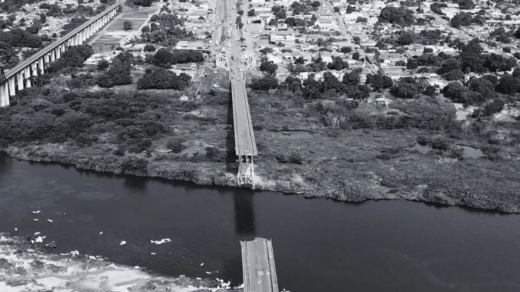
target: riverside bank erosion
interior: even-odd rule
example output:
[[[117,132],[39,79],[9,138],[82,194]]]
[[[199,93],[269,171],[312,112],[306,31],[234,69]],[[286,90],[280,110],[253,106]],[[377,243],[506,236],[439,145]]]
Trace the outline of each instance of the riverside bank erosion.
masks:
[[[391,200],[400,199],[448,205],[457,205],[480,209],[489,209],[507,213],[520,213],[520,185],[516,179],[520,174],[519,160],[461,159],[445,157],[437,153],[422,153],[410,147],[411,140],[418,133],[381,131],[367,135],[366,131],[352,132],[349,143],[351,145],[350,158],[340,157],[327,158],[309,154],[306,161],[321,160],[318,164],[306,162],[290,163],[281,159],[275,160],[265,160],[259,159],[255,173],[255,188],[259,190],[277,191],[285,193],[301,194],[309,198],[321,197],[346,202],[362,202],[368,200]],[[26,145],[21,147],[9,146],[4,149],[7,154],[21,160],[48,162],[57,162],[75,166],[76,168],[110,173],[163,178],[173,180],[189,181],[201,185],[236,186],[235,169],[230,169],[226,163],[175,161],[168,160],[168,154],[156,152],[147,152],[122,156],[114,155],[99,146],[81,147],[65,143],[57,144]],[[378,148],[356,147],[356,141],[368,145],[367,137],[377,137],[385,145],[393,146],[382,151]],[[298,138],[314,141],[315,137],[306,137],[298,134]],[[259,135],[261,140],[265,141],[269,138],[264,133]],[[292,142],[304,145],[296,137]],[[290,148],[290,143],[286,140],[282,142]],[[376,155],[381,159],[373,159],[370,155]],[[270,146],[276,148],[276,141]]]
[[[13,237],[6,233],[0,233],[0,291],[51,291],[69,291],[73,290],[84,291],[100,290],[107,291],[173,291],[180,292],[203,291],[242,291],[242,289],[220,289],[219,282],[212,279],[190,278],[182,276],[177,278],[155,276],[138,267],[129,267],[112,263],[99,256],[83,255],[76,251],[60,254],[49,254],[41,252],[44,244],[35,242],[29,238]]]

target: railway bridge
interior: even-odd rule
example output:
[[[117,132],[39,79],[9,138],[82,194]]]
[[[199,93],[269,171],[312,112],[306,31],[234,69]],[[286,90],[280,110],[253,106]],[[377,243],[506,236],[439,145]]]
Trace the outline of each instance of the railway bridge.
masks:
[[[124,0],[118,0],[116,4],[112,5],[102,12],[92,18],[83,24],[28,58],[22,61],[6,73],[1,74],[0,79],[0,107],[4,107],[10,105],[9,98],[16,95],[16,92],[31,87],[31,78],[36,77],[44,73],[49,64],[60,58],[62,53],[66,51],[68,47],[80,45],[102,28],[106,24],[116,16],[123,1]]]

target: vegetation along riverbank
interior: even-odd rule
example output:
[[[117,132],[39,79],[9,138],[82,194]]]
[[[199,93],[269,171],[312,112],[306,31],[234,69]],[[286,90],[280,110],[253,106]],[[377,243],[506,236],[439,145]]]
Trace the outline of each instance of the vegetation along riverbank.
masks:
[[[316,84],[307,84],[304,90],[297,84],[276,84],[276,89],[259,87],[266,79],[252,79],[248,93],[252,117],[260,155],[255,160],[255,189],[302,194],[307,197],[320,197],[349,202],[361,202],[367,200],[402,199],[496,210],[513,213],[520,212],[519,176],[520,174],[517,121],[497,120],[486,114],[487,105],[481,105],[483,114],[459,118],[468,108],[459,107],[441,93],[434,96],[417,94],[412,98],[394,97],[390,88],[369,94],[367,103],[345,98],[330,88],[330,76]],[[237,161],[235,156],[230,93],[226,88],[225,74],[207,71],[207,77],[198,83],[192,82],[189,76],[170,74],[159,68],[133,59],[130,54],[121,53],[110,63],[92,67],[68,64],[66,56],[57,64],[60,68],[40,76],[33,87],[19,92],[11,101],[11,106],[0,109],[0,146],[11,156],[22,160],[62,162],[82,169],[190,181],[203,185],[236,186]],[[146,79],[148,89],[137,90],[117,85],[123,79],[136,83],[131,68],[148,72],[137,82],[138,88]],[[70,49],[71,54],[89,56],[88,47],[81,46],[78,50]],[[376,93],[386,99],[386,106],[380,106],[373,102]],[[111,89],[95,86],[111,76]],[[220,82],[220,88],[212,88],[213,82]],[[191,89],[195,86],[200,89],[197,94]],[[317,89],[310,97],[313,86]]]

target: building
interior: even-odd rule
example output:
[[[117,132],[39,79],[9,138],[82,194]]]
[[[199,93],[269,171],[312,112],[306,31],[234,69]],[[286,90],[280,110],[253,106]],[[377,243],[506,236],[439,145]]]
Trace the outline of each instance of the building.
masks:
[[[179,41],[176,46],[175,48],[179,50],[205,50],[206,48],[206,44],[202,41]]]

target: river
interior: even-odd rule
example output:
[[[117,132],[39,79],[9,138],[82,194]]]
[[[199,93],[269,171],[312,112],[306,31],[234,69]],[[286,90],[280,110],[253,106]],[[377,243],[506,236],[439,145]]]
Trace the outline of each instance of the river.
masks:
[[[239,240],[257,237],[272,238],[280,287],[296,292],[315,291],[412,291],[520,291],[520,216],[402,201],[367,202],[362,204],[348,204],[319,199],[305,199],[299,196],[231,188],[199,186],[187,183],[84,171],[58,164],[18,161],[0,153],[0,232],[9,232],[13,235],[31,235],[38,231],[46,237],[44,242],[56,241],[58,248],[50,251],[58,253],[76,250],[83,254],[102,255],[119,264],[144,267],[157,274],[173,276],[216,277],[242,284],[241,256]],[[149,241],[170,238],[171,242],[157,246]]]

